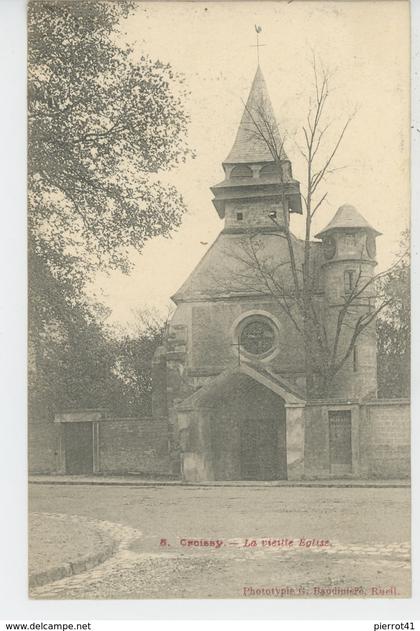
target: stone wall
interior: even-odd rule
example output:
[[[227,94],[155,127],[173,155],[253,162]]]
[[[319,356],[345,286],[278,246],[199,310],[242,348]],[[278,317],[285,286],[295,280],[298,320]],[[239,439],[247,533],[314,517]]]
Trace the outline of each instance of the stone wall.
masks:
[[[304,475],[306,478],[329,477],[329,454],[328,431],[328,423],[325,406],[319,405],[305,406],[304,463]]]
[[[287,462],[287,480],[293,480],[303,479],[304,471],[304,435],[305,431],[304,404],[286,404],[285,408],[286,414],[286,440]]]
[[[103,473],[124,473],[168,475],[170,473],[168,449],[168,425],[166,420],[146,419],[130,419],[108,419],[99,424],[98,439],[99,443],[98,472]]]
[[[366,476],[372,478],[410,478],[410,412],[408,402],[404,400],[390,400],[373,402],[364,406],[361,427],[362,464]]]
[[[30,473],[56,473],[59,468],[60,432],[60,427],[51,420],[41,419],[36,421],[32,420],[28,422],[28,468]]]
[[[337,477],[332,470],[330,462],[330,425],[329,412],[347,411],[351,413],[351,472],[342,477],[359,478],[405,479],[410,477],[410,409],[408,400],[375,400],[367,402],[333,402],[329,401],[307,404],[305,408],[305,441],[304,474],[306,478],[315,479]]]
[[[368,402],[333,402],[329,401],[307,404],[304,410],[304,478],[317,479],[337,477],[331,470],[330,458],[329,411],[351,411],[351,471],[345,477],[356,478],[406,479],[410,477],[410,411],[408,400],[377,400]],[[170,426],[166,419],[102,418],[91,421],[95,427],[93,444],[94,454],[94,472],[100,474],[136,474],[148,476],[173,476],[174,472],[169,452]],[[61,415],[61,423],[42,420],[29,423],[28,445],[30,473],[66,473],[64,432],[65,416]],[[288,442],[288,478],[293,479],[301,477],[300,444],[303,440],[302,408],[286,410],[289,415],[287,432]],[[194,451],[193,446],[184,445],[184,474],[193,464],[190,460]],[[214,473],[207,472],[205,479],[214,479]],[[84,421],[79,412],[79,422]]]
[[[169,457],[168,423],[166,419],[138,418],[106,418],[96,419],[91,413],[75,412],[74,413],[57,415],[56,422],[39,421],[30,423],[28,436],[29,458],[29,474],[66,473],[66,444],[64,428],[66,423],[91,422],[93,426],[93,474],[141,474],[149,476],[169,476],[171,472]]]
[[[266,197],[262,199],[253,199],[250,204],[249,199],[227,201],[225,207],[225,229],[236,228],[260,228],[265,227],[273,229],[273,222],[270,217],[270,213],[275,213],[276,220],[278,225],[284,225],[283,207],[278,197]]]
[[[188,331],[189,338],[188,345],[188,364],[190,371],[199,373],[204,370],[211,370],[216,374],[238,363],[238,327],[241,319],[257,314],[267,317],[273,322],[278,332],[278,350],[268,357],[260,361],[263,365],[280,374],[285,378],[297,384],[304,377],[304,359],[301,338],[290,320],[283,315],[281,309],[272,298],[243,298],[233,301],[211,301],[191,305],[191,327]]]

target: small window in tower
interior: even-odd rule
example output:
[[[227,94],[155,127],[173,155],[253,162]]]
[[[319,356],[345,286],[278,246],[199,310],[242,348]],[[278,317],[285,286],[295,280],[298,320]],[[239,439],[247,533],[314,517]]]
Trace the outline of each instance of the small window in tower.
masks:
[[[242,221],[243,219],[243,213],[241,212],[237,212],[236,215],[236,217],[238,221]]]
[[[354,248],[356,245],[356,235],[353,233],[346,233],[344,236],[344,241],[346,248]]]
[[[352,292],[355,286],[355,278],[356,274],[355,270],[345,270],[344,275],[344,285],[345,293],[348,294]]]
[[[354,346],[353,349],[353,372],[357,372],[358,368],[358,351],[357,346]]]
[[[252,169],[246,165],[238,165],[240,166],[235,166],[232,170],[230,174],[230,178],[233,179],[238,178],[236,179],[252,178],[253,174]]]

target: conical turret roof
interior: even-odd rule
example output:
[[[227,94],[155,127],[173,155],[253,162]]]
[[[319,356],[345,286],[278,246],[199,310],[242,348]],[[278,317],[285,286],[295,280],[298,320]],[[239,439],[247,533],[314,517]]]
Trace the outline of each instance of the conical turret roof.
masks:
[[[378,235],[382,234],[372,227],[354,206],[346,204],[339,207],[333,218],[324,229],[317,234],[314,238],[321,238],[326,233],[335,229],[353,229],[358,228],[367,229]]]
[[[288,159],[283,147],[283,143],[279,131],[263,74],[260,67],[258,66],[233,146],[224,164],[230,164],[264,162],[272,162],[274,157],[264,137],[273,141],[282,160]]]

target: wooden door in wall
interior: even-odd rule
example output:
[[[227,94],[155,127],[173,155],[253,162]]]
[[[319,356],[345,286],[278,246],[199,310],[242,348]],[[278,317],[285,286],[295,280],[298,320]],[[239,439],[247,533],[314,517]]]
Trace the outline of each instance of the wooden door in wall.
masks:
[[[351,429],[351,411],[347,410],[343,411],[329,411],[329,433],[330,455],[330,470],[333,475],[338,476],[348,474],[352,472],[352,452]]]
[[[257,419],[253,418],[245,418],[242,420],[241,435],[241,478],[244,480],[272,480],[279,479],[280,475],[279,456],[279,420],[275,418],[267,418]]]
[[[87,474],[93,472],[93,434],[92,423],[88,422],[73,422],[64,424],[64,438],[65,460],[65,470],[67,474]]]

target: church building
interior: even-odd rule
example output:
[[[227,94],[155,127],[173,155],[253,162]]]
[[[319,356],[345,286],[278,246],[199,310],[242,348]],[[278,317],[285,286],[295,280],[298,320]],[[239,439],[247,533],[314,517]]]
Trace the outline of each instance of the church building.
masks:
[[[302,214],[299,182],[293,176],[292,165],[283,147],[262,71],[258,66],[233,146],[223,164],[224,180],[212,187],[214,208],[224,223],[222,231],[189,277],[173,296],[176,307],[164,343],[154,358],[153,412],[156,418],[169,418],[171,452],[176,472],[188,481],[235,480],[271,480],[310,477],[361,476],[368,465],[363,459],[361,416],[368,414],[360,402],[376,401],[376,334],[374,321],[363,333],[330,387],[328,401],[305,401],[305,352],[302,335],[285,309],[284,298],[292,287],[292,273],[284,223],[292,213]],[[337,321],[337,312],[360,274],[366,280],[374,274],[376,250],[375,241],[379,234],[353,206],[344,204],[311,244],[311,266],[316,298],[327,332]],[[268,144],[258,131],[267,121],[280,149],[279,159],[275,160]],[[303,242],[291,235],[298,269],[303,261]],[[281,284],[283,301],[275,294]],[[371,288],[366,299],[375,300]]]
[[[104,410],[66,410],[53,419],[37,418],[29,425],[29,470],[33,473],[133,475],[199,484],[233,480],[263,481],[342,478],[408,478],[410,471],[410,426],[408,401],[377,399],[376,323],[374,317],[352,345],[339,370],[332,375],[327,394],[307,396],[307,358],[296,305],[294,269],[300,275],[304,259],[304,242],[287,230],[292,213],[303,223],[300,187],[281,141],[263,74],[258,66],[233,146],[223,164],[224,179],[212,187],[214,210],[224,222],[222,231],[188,278],[172,298],[176,306],[163,343],[156,352],[153,361],[152,418],[119,418]],[[348,344],[354,322],[375,306],[374,282],[377,230],[352,206],[344,203],[310,243],[310,277],[314,308],[322,332],[333,342],[341,312],[361,280],[365,288],[351,304],[337,340],[338,353]],[[277,149],[274,160],[271,144],[258,131],[267,128]],[[296,265],[292,270],[291,251]]]

